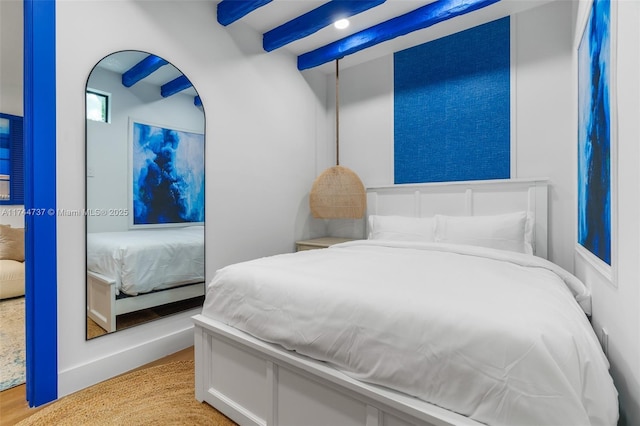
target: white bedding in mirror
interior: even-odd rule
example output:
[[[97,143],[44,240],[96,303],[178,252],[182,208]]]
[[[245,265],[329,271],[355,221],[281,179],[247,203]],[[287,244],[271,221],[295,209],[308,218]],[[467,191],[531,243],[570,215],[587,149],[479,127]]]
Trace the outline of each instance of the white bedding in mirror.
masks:
[[[87,233],[87,270],[115,279],[118,294],[122,292],[131,296],[152,291],[170,288],[189,283],[203,282],[205,269],[204,254],[204,226],[191,226],[182,228],[169,228],[134,230],[123,232]]]
[[[608,371],[609,365],[585,314],[590,309],[590,292],[578,279],[552,263],[532,255],[478,247],[435,243],[376,241],[365,240],[336,245],[328,249],[280,255],[231,265],[218,271],[208,286],[203,315],[241,330],[261,339],[328,363],[353,378],[397,390],[490,425],[554,424],[615,425],[618,416],[617,393]]]

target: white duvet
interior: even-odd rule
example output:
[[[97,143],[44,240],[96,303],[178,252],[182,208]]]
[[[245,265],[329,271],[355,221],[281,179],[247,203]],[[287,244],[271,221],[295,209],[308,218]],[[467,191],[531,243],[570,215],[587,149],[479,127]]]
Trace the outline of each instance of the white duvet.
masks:
[[[218,271],[208,286],[203,314],[249,333],[254,336],[331,364],[351,377],[400,391],[490,425],[556,425],[560,426],[615,425],[618,417],[617,393],[608,371],[609,365],[583,310],[590,310],[590,293],[579,280],[550,262],[530,255],[466,246],[419,243],[395,243],[380,241],[361,241],[337,245],[330,248],[275,256],[228,266]]]
[[[142,293],[174,287],[179,285],[204,281],[204,226],[191,226],[182,228],[169,228],[120,232],[88,233],[87,238],[87,269],[115,280],[117,291],[133,296]]]

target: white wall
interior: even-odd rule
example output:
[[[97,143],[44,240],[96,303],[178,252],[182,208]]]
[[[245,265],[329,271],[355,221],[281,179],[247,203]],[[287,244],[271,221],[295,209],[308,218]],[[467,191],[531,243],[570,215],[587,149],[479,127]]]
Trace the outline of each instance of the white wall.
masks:
[[[19,206],[13,205],[4,205],[0,207],[0,225],[9,225],[16,228],[24,228],[24,216],[23,212],[24,206],[20,205]]]
[[[389,185],[394,183],[394,131],[393,56],[389,55],[354,67],[341,70],[339,77],[340,165],[350,168],[357,173],[366,187]],[[364,220],[333,220],[328,225],[328,234],[335,236],[358,238],[363,238],[366,228]],[[335,132],[335,75],[328,75],[327,80],[331,136],[335,139],[325,154],[325,158],[329,165],[335,165],[336,159]]]
[[[618,288],[611,286],[587,263],[575,255],[576,229],[577,90],[575,53],[577,48],[575,41],[577,9],[582,13],[589,2],[558,1],[512,16],[512,78],[516,92],[513,105],[512,134],[515,138],[515,177],[545,177],[550,179],[549,255],[551,260],[568,270],[576,273],[593,291],[593,324],[598,334],[603,326],[609,331],[609,355],[612,365],[611,372],[620,393],[622,424],[640,424],[640,261],[640,182],[638,141],[640,137],[639,40],[640,4],[631,0],[619,1],[618,101],[619,119],[619,190]],[[351,168],[359,174],[366,186],[393,185],[393,56],[386,57],[342,70],[340,76],[341,139],[340,150],[341,164]]]
[[[206,114],[206,183],[207,187],[206,240],[207,278],[211,278],[216,269],[231,262],[294,250],[294,241],[321,227],[309,218],[307,195],[318,168],[316,148],[326,143],[324,131],[318,128],[325,120],[325,78],[311,73],[302,74],[297,71],[295,57],[279,52],[263,53],[259,35],[238,22],[225,29],[215,22],[215,3],[199,1],[165,1],[161,2],[107,1],[80,2],[57,1],[57,201],[59,209],[83,209],[85,200],[84,153],[84,88],[89,72],[101,58],[115,51],[133,49],[152,52],[170,61],[188,77],[200,93]],[[196,310],[88,341],[85,335],[84,217],[59,217],[57,224],[58,266],[58,337],[59,397],[193,344],[190,317]],[[96,31],[96,18],[102,23],[117,23],[117,31]]]
[[[21,0],[3,0],[0,4],[0,46],[2,57],[0,61],[0,91],[2,94],[0,97],[0,112],[21,116],[23,116],[23,40],[22,36],[23,22],[23,5]]]
[[[576,126],[573,122],[571,113],[576,102],[573,96],[574,76],[572,61],[571,2],[560,1],[516,15],[512,23],[515,27],[515,54],[511,61],[515,66],[516,91],[515,118],[514,122],[516,142],[516,177],[545,177],[550,179],[549,207],[549,258],[569,271],[573,270],[573,250],[575,239],[575,192]]]
[[[167,98],[162,98],[158,87],[142,81],[128,89],[122,85],[120,74],[97,67],[91,74],[89,87],[111,94],[111,119],[109,123],[87,120],[87,165],[90,176],[87,177],[87,209],[122,210],[131,210],[128,188],[130,188],[128,180],[130,118],[139,122],[199,133],[204,133],[204,114],[194,104],[192,95],[179,93]],[[87,216],[87,231],[92,232],[126,231],[129,227],[131,216],[115,215]]]
[[[23,39],[21,35],[23,31],[23,5],[21,0],[1,0],[0,5],[0,50],[1,54],[0,65],[0,112],[19,116],[23,116]],[[16,227],[24,227],[24,218],[21,212],[23,205],[1,205],[0,210],[0,224],[6,224]]]
[[[572,3],[561,1],[526,11],[512,17],[512,78],[516,93],[514,97],[512,132],[515,139],[514,178],[549,178],[551,182],[550,235],[549,255],[555,262],[569,270],[573,269],[573,245],[575,240],[573,231],[574,185],[573,145],[569,142],[574,138],[575,129],[566,113],[572,109],[571,28],[567,23],[571,21]],[[341,164],[351,168],[360,176],[366,186],[391,185],[394,181],[393,146],[393,56],[389,55],[342,71],[340,75],[340,88]]]

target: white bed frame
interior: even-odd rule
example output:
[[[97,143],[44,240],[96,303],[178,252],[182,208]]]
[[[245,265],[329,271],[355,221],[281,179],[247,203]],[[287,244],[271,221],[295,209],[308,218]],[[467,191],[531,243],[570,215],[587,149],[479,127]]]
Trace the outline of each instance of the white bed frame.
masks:
[[[116,316],[174,302],[185,300],[204,295],[205,289],[204,281],[169,289],[143,294],[136,296],[118,299],[116,297],[116,283],[115,279],[87,270],[87,315],[102,328],[108,332],[116,331]]]
[[[201,315],[193,317],[195,325],[195,393],[197,401],[205,401],[241,425],[269,426],[286,425],[394,426],[423,425],[441,426],[448,425],[481,425],[471,419],[398,392],[357,381],[323,363],[259,340],[247,334]],[[546,179],[532,179],[405,185],[371,188],[367,190],[368,214],[416,216],[430,216],[434,214],[463,215],[489,215],[526,210],[536,217],[534,233],[536,255],[547,258],[548,187]]]

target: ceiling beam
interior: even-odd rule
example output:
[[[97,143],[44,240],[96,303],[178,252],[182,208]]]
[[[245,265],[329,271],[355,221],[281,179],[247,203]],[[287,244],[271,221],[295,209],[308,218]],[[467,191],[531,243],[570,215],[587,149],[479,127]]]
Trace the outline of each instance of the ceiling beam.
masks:
[[[217,20],[221,25],[226,26],[236,21],[257,9],[272,1],[273,0],[221,0],[217,6]]]
[[[151,74],[169,62],[155,55],[149,55],[138,63],[122,74],[122,84],[126,87],[130,87]]]
[[[499,0],[438,0],[405,14],[381,23],[314,50],[298,56],[298,69],[303,70],[315,67],[392,39],[433,25],[452,18],[477,10],[498,2]]]
[[[188,88],[192,86],[191,82],[187,78],[186,76],[182,75],[173,80],[168,82],[161,86],[161,93],[162,97],[168,97]]]
[[[352,16],[384,3],[387,0],[333,0],[279,26],[263,34],[263,47],[265,51],[272,51],[287,44],[305,37],[333,24],[336,20]]]

